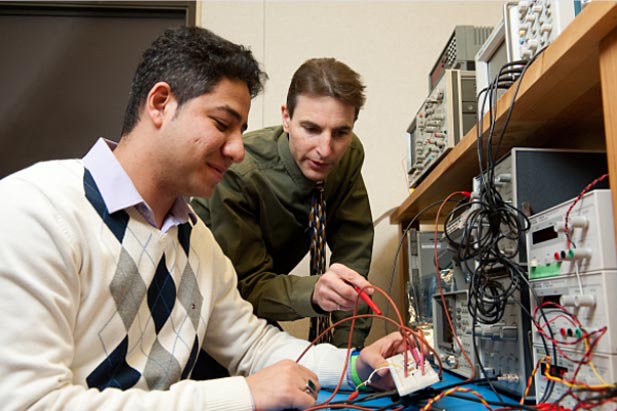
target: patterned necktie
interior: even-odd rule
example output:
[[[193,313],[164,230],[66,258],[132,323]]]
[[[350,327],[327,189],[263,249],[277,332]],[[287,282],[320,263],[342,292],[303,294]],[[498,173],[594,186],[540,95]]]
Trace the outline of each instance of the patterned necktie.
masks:
[[[324,181],[319,181],[316,185],[313,191],[309,219],[310,247],[310,275],[316,275],[325,273],[326,269],[326,204],[324,196]],[[312,317],[310,322],[309,339],[311,342],[326,329],[330,326],[330,315],[325,316]],[[317,343],[332,342],[332,332],[330,331],[320,338]]]

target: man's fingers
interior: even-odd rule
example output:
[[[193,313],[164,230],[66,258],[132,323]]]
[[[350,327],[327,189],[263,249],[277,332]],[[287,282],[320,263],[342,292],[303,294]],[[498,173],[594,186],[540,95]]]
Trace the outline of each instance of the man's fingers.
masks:
[[[329,269],[326,273],[320,276],[315,286],[312,299],[323,310],[327,312],[340,311],[350,311],[354,309],[356,302],[360,299],[359,304],[365,304],[368,296],[373,294],[374,290],[369,282],[362,276],[356,272],[341,264],[335,263]]]
[[[334,273],[343,281],[348,284],[353,288],[356,287],[361,290],[363,290],[369,295],[373,294],[374,290],[371,286],[370,282],[368,282],[366,278],[355,271],[339,263],[336,263],[331,266],[329,270]]]

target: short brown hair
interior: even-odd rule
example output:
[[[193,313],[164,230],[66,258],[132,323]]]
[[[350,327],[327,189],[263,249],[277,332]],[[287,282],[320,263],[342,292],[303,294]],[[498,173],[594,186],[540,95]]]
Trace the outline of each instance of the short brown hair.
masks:
[[[366,98],[364,92],[365,87],[361,80],[361,76],[343,63],[333,58],[314,58],[306,61],[297,69],[292,78],[288,92],[287,99],[287,110],[292,118],[297,100],[297,95],[322,96],[332,97],[355,108],[355,120],[357,120],[359,112],[365,102]]]

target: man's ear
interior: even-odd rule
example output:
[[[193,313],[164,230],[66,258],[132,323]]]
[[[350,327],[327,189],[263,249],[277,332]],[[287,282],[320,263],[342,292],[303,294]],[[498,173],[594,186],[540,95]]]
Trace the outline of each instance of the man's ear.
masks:
[[[155,127],[160,128],[162,125],[167,112],[172,108],[170,104],[175,100],[168,83],[164,82],[157,82],[151,89],[147,97],[145,106],[146,113],[151,120]]]
[[[282,105],[281,108],[282,120],[283,124],[283,128],[286,133],[289,133],[289,124],[291,119],[288,111],[286,105]]]

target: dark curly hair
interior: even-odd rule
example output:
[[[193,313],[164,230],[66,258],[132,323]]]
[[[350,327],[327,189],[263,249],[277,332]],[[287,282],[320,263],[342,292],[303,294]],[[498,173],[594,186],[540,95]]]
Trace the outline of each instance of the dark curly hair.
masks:
[[[209,92],[224,78],[241,80],[247,84],[251,98],[259,94],[263,89],[267,75],[260,68],[251,51],[243,46],[235,44],[203,28],[183,26],[169,29],[159,36],[143,54],[134,76],[123,123],[122,136],[131,132],[139,120],[139,112],[153,86],[158,82],[164,81],[170,85],[179,107],[189,100]]]

